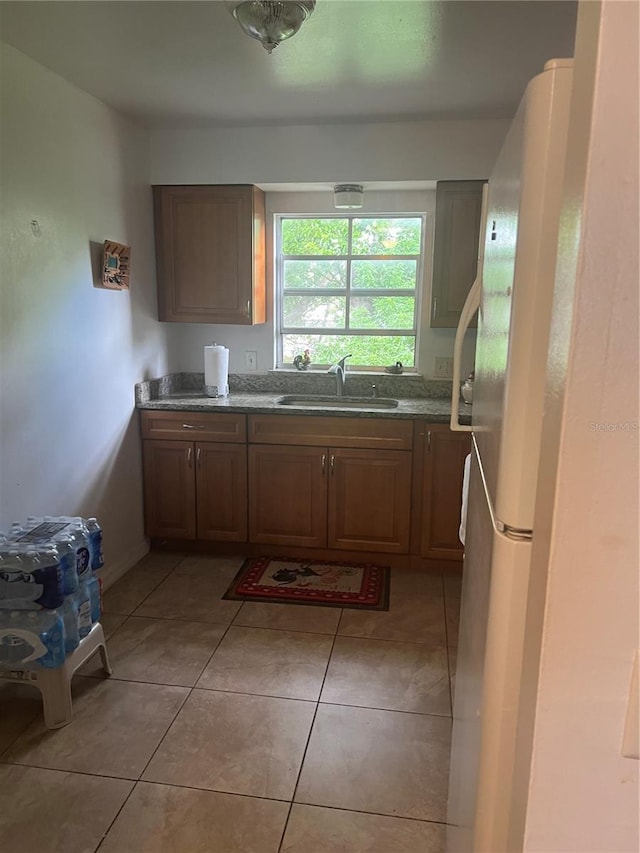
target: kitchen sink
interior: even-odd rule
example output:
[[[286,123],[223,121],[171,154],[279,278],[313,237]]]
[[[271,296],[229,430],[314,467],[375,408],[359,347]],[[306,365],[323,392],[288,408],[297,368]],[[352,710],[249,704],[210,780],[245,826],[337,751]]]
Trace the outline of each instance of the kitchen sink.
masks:
[[[377,398],[373,397],[367,398],[343,396],[305,395],[286,395],[276,401],[277,405],[324,409],[328,408],[351,409],[391,409],[398,407],[398,400],[389,398]]]

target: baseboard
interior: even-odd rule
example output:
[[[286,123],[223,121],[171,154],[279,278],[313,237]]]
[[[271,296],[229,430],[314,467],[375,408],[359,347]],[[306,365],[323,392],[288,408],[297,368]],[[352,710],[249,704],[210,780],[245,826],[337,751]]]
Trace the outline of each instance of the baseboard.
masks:
[[[151,547],[158,550],[224,556],[258,557],[262,556],[325,560],[344,560],[348,562],[362,562],[389,566],[394,570],[415,569],[442,574],[462,575],[462,560],[440,559],[426,558],[416,555],[341,550],[322,548],[304,548],[293,546],[279,546],[241,542],[226,542],[202,540],[172,540],[152,538]]]
[[[150,546],[149,540],[145,539],[135,547],[131,549],[126,555],[117,561],[106,564],[100,572],[103,590],[107,589],[110,587],[127,572],[149,552]]]

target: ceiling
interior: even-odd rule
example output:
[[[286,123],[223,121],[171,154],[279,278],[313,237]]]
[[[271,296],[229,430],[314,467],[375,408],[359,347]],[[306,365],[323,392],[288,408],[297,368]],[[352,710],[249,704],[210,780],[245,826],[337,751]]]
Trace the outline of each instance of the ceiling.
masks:
[[[269,55],[260,44],[243,33],[222,0],[125,2],[26,2],[0,2],[0,35],[3,40],[121,112],[153,126],[178,127],[360,122],[439,119],[507,118],[514,113],[525,86],[549,58],[573,55],[577,3],[558,0],[525,2],[469,0],[320,0],[300,32]]]

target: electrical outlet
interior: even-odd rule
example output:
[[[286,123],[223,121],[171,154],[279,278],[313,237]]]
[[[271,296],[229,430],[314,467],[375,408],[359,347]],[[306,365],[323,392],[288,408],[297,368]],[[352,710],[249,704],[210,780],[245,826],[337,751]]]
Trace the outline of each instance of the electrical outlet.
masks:
[[[245,366],[248,370],[257,371],[257,351],[245,351]]]
[[[435,367],[434,374],[436,378],[452,378],[453,372],[453,359],[446,357],[435,357]]]

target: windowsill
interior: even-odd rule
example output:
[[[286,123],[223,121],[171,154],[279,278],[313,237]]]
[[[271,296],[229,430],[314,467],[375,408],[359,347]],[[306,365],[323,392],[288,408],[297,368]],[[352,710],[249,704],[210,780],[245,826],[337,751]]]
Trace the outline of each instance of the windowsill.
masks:
[[[409,376],[423,379],[423,375],[412,369],[403,369],[402,374],[390,373],[383,369],[370,370],[357,368],[349,366],[346,371],[346,375],[363,376]],[[286,366],[268,369],[266,373],[283,374],[291,374],[316,375],[321,376],[328,374],[328,368],[313,368],[305,370],[299,370],[292,366]]]

